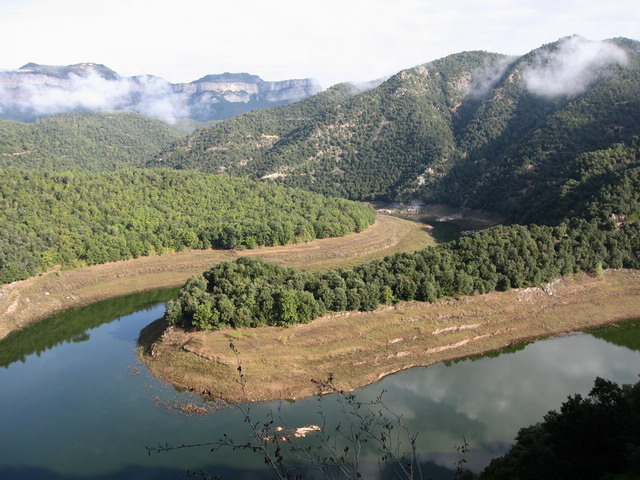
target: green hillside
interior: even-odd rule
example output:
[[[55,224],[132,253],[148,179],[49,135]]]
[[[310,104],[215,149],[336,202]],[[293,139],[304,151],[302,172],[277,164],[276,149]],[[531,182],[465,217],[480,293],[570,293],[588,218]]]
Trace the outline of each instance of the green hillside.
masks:
[[[461,54],[438,61],[429,67],[419,67],[402,72],[370,91],[358,94],[349,85],[339,85],[320,94],[292,105],[249,113],[199,132],[183,141],[179,148],[161,155],[161,165],[177,168],[192,168],[208,171],[221,171],[253,178],[268,178],[283,184],[356,199],[395,198],[399,189],[422,173],[427,163],[444,173],[448,163],[447,159],[455,150],[451,108],[462,100],[464,90],[454,88],[468,73],[499,61],[500,55],[478,52]]]
[[[583,198],[567,195],[575,182],[582,183],[598,169],[623,170],[637,162],[637,145],[633,139],[640,134],[640,43],[620,38],[610,43],[626,53],[626,64],[616,64],[591,71],[592,80],[583,91],[572,95],[543,96],[529,91],[526,86],[527,70],[539,68],[537,63],[543,54],[559,48],[559,42],[545,46],[523,57],[508,67],[489,95],[478,104],[472,120],[460,131],[459,140],[460,151],[452,168],[436,189],[421,188],[420,195],[470,207],[498,210],[509,215],[512,220],[520,223],[537,222],[552,223],[582,209],[580,202],[589,202],[588,194],[598,194],[582,188]],[[606,166],[612,152],[618,161]],[[551,75],[547,82],[560,81]],[[572,81],[578,82],[582,79],[577,75]],[[597,156],[600,166],[593,165]]]
[[[217,329],[226,326],[286,325],[309,321],[325,312],[374,309],[379,305],[409,300],[432,301],[438,298],[541,285],[557,277],[578,272],[601,274],[604,268],[640,268],[640,43],[623,39],[598,44],[574,36],[544,47],[514,60],[482,52],[463,53],[405,71],[372,90],[331,103],[269,146],[256,147],[228,163],[237,147],[217,126],[189,139],[190,150],[165,155],[166,163],[204,169],[225,169],[233,174],[270,178],[281,183],[352,197],[434,201],[501,212],[515,224],[498,226],[446,244],[409,254],[399,254],[346,271],[337,270],[319,274],[273,266],[251,260],[222,263],[185,283],[177,300],[168,303],[167,317],[170,322],[189,327]],[[251,114],[237,119],[239,125],[254,125],[252,141],[273,127],[267,122],[258,130]],[[234,311],[250,312],[238,320]],[[274,121],[273,113],[261,113]]]
[[[127,112],[63,114],[50,117],[31,123],[0,121],[0,168],[10,167],[34,169],[101,171],[141,165],[155,156],[185,135],[184,131],[138,114]]]
[[[82,173],[56,173],[6,169],[0,171],[0,284],[26,278],[56,265],[78,265],[99,263],[185,249],[253,247],[260,245],[279,245],[341,235],[364,229],[375,220],[375,212],[369,207],[342,199],[326,198],[316,194],[225,176],[167,170],[120,170],[116,172]]]
[[[339,86],[341,94],[327,98],[331,90],[292,105],[247,114],[197,132],[149,164],[228,173],[355,199],[422,200],[492,210],[506,214],[511,221],[555,223],[565,216],[556,206],[581,211],[589,193],[581,167],[589,156],[607,156],[608,149],[629,151],[629,159],[617,163],[621,169],[633,162],[634,138],[640,134],[640,43],[620,38],[603,44],[572,37],[542,47],[516,59],[485,52],[465,52],[402,71],[374,89],[350,95],[345,86]],[[568,59],[578,49],[599,49],[594,61],[576,66]],[[575,192],[572,180],[582,184],[579,200]]]

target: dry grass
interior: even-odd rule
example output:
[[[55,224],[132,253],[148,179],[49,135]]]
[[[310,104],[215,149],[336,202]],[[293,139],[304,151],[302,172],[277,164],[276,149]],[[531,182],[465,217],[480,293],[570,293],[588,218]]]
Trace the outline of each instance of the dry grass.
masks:
[[[214,264],[246,255],[260,256],[269,261],[283,265],[308,268],[314,270],[325,270],[336,267],[349,267],[403,251],[413,251],[435,243],[425,225],[385,215],[379,215],[375,224],[363,232],[343,237],[317,240],[308,243],[278,247],[265,247],[252,250],[202,250],[188,251],[162,256],[152,256],[64,271],[57,269],[36,277],[0,287],[0,339],[12,331],[63,310],[126,294],[181,285],[188,278],[209,268]]]
[[[408,302],[370,312],[346,313],[323,317],[309,324],[285,328],[265,328],[211,332],[186,332],[172,328],[168,329],[161,340],[152,345],[157,338],[151,330],[161,331],[163,325],[156,325],[143,332],[147,345],[146,363],[157,376],[176,385],[234,400],[293,399],[315,394],[311,379],[326,379],[331,372],[340,388],[351,390],[376,381],[388,374],[419,365],[425,365],[498,349],[520,340],[563,333],[605,323],[640,317],[640,271],[607,271],[603,278],[583,275],[557,281],[544,288],[530,288],[430,303]],[[237,382],[236,359],[229,347],[230,340],[240,352],[247,383],[245,398]]]

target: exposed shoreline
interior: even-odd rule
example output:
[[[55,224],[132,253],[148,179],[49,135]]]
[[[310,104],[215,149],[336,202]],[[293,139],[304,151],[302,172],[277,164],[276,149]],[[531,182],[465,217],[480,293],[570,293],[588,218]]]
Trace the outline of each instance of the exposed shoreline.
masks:
[[[187,332],[173,327],[166,330],[161,323],[152,324],[141,332],[140,357],[154,375],[178,387],[234,402],[299,399],[318,393],[311,380],[325,380],[331,373],[338,388],[349,391],[374,383],[388,375],[402,370],[494,351],[518,342],[564,334],[609,323],[640,318],[640,272],[633,270],[610,270],[601,277],[585,274],[560,279],[543,287],[520,289],[428,303],[408,302],[370,312],[349,312],[325,316],[310,323],[286,328],[270,327],[212,332]],[[239,352],[246,385],[244,391],[239,387],[235,354],[228,348],[231,341]]]
[[[0,286],[0,340],[13,331],[18,330],[61,311],[120,296],[152,290],[181,286],[190,276],[200,273],[217,263],[247,255],[259,256],[268,261],[288,266],[302,267],[314,270],[323,270],[340,266],[345,268],[399,252],[416,250],[435,244],[427,226],[387,215],[379,214],[375,223],[362,232],[340,237],[321,239],[302,244],[251,249],[219,250],[192,250],[167,255],[143,257],[68,270],[58,268],[26,280]]]

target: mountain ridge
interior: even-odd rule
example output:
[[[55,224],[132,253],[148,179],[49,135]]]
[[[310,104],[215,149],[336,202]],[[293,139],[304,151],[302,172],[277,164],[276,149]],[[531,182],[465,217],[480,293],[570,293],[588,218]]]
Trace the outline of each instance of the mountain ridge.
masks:
[[[300,100],[321,91],[321,87],[311,79],[290,79],[279,81],[265,81],[258,76],[246,73],[228,73],[207,75],[188,83],[171,83],[160,77],[152,75],[122,76],[104,65],[93,63],[82,63],[64,66],[49,66],[30,62],[16,70],[0,71],[0,119],[30,121],[57,113],[103,110],[130,110],[172,123],[176,118],[189,118],[202,122],[227,119],[235,115],[256,109],[285,104]]]
[[[92,112],[60,114],[37,120],[31,123],[0,121],[0,171],[7,168],[20,168],[34,170],[47,170],[60,171],[71,170],[102,171],[139,166],[184,136],[184,131],[161,122],[135,113],[122,111],[104,113]]]
[[[420,200],[497,211],[516,221],[557,222],[547,215],[549,208],[561,195],[566,182],[582,175],[573,161],[581,155],[605,150],[617,144],[630,145],[640,132],[640,43],[621,38],[596,43],[575,35],[544,45],[518,58],[480,51],[458,53],[399,72],[373,89],[332,97],[326,92],[287,106],[245,114],[209,128],[199,130],[149,164],[245,176],[358,200]]]

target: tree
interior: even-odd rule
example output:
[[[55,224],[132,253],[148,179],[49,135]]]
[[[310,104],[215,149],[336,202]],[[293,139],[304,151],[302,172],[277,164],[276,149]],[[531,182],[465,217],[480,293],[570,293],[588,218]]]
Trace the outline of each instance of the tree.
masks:
[[[520,478],[524,480],[542,478],[562,480],[578,478],[585,479],[621,478],[626,479],[639,478],[640,471],[640,383],[621,386],[598,377],[587,399],[578,394],[568,398],[562,405],[559,412],[550,410],[541,423],[521,429],[516,438],[516,443],[507,454],[492,461],[482,473],[481,479]]]

